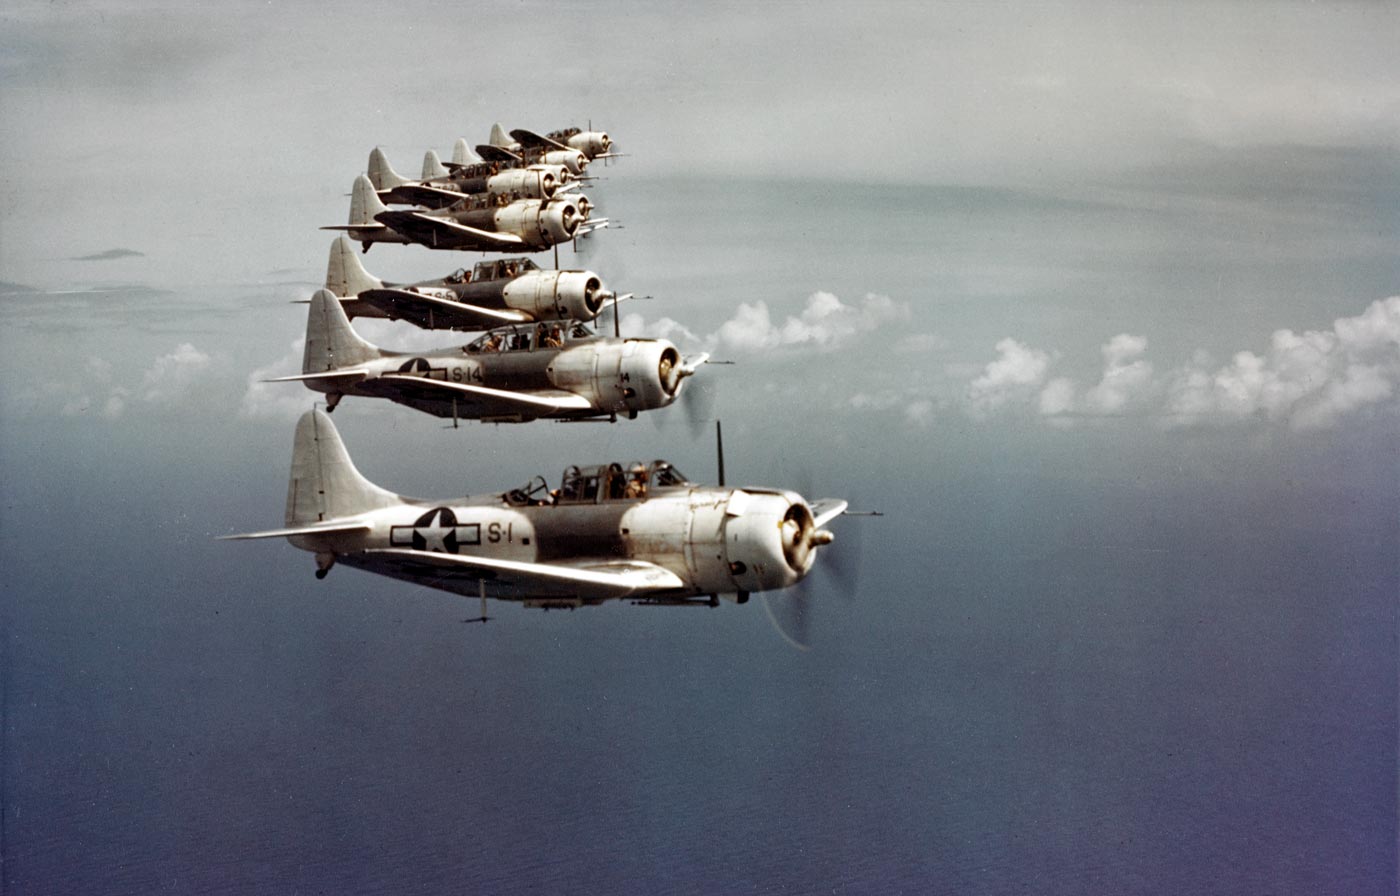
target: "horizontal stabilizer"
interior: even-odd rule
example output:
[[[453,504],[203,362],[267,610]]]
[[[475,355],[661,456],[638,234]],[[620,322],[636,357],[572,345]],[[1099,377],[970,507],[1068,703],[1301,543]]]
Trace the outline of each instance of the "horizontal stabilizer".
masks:
[[[363,379],[369,374],[365,368],[354,368],[352,369],[323,371],[265,379],[261,382],[289,382],[313,380],[339,380],[348,382]]]
[[[333,231],[362,232],[382,232],[390,228],[381,223],[367,223],[369,224],[341,225],[328,225],[322,226],[318,229]]]
[[[265,531],[218,536],[218,540],[237,540],[314,535],[344,534],[371,530],[371,526],[364,522],[354,522],[334,521]]]

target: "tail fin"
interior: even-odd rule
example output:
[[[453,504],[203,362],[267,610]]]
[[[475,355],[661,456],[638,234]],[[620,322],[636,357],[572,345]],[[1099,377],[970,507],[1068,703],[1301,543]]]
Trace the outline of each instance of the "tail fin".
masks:
[[[437,178],[445,177],[449,175],[448,171],[443,165],[435,150],[429,149],[425,154],[422,171],[422,180],[426,181]]]
[[[387,158],[379,148],[375,147],[370,153],[367,171],[369,180],[376,190],[391,190],[397,187],[411,182],[394,171]]]
[[[508,148],[516,143],[504,130],[500,123],[495,123],[492,128],[489,140],[490,144],[495,146]]]
[[[309,306],[302,371],[303,375],[356,366],[382,357],[379,349],[359,336],[353,329],[340,301],[330,290],[321,289],[313,297]]]
[[[453,149],[453,163],[460,166],[473,165],[481,162],[483,160],[472,149],[465,138],[458,138]]]
[[[351,240],[347,237],[341,236],[334,241],[330,251],[324,288],[341,297],[355,296],[366,290],[383,288],[383,281],[369,274],[362,264]]]
[[[295,434],[284,523],[289,527],[325,522],[403,503],[400,497],[369,482],[354,466],[329,416],[318,410],[311,410],[300,418]]]
[[[366,176],[360,175],[356,178],[352,192],[352,199],[348,224],[352,226],[379,226],[375,220],[376,215],[389,209],[378,197],[374,186]]]

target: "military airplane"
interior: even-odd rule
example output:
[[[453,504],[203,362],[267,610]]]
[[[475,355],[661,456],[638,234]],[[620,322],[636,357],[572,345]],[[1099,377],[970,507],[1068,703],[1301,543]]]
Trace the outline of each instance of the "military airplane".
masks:
[[[543,270],[526,257],[479,261],[472,269],[460,268],[443,278],[406,284],[388,283],[368,273],[359,259],[352,242],[343,235],[332,242],[324,287],[337,296],[350,319],[358,316],[407,320],[424,329],[479,330],[504,324],[552,320],[591,321],[612,304],[631,298],[630,293],[619,296],[605,287],[598,274],[585,270]]]
[[[691,483],[669,462],[567,467],[558,489],[551,491],[541,476],[509,491],[442,501],[402,497],[370,482],[356,469],[329,416],[315,409],[301,417],[295,433],[284,528],[223,537],[235,539],[286,538],[296,547],[316,554],[316,578],[323,578],[337,563],[482,600],[484,621],[486,597],[523,602],[528,608],[572,608],[624,598],[651,605],[718,604],[719,595],[745,604],[752,593],[789,588],[812,570],[819,548],[835,540],[825,525],[846,511],[847,501],[832,498],[809,502],[794,492],[776,489],[707,487]]]
[[[573,149],[584,153],[590,161],[602,158],[611,158],[617,155],[611,152],[612,142],[607,133],[570,127],[562,130],[550,132],[543,136],[525,129],[513,129],[509,134],[522,147],[549,150]]]
[[[586,149],[554,141],[547,141],[526,131],[519,132],[532,139],[524,141],[507,135],[498,122],[493,126],[488,142],[475,147],[476,154],[485,161],[517,165],[538,163],[563,165],[577,175],[582,175],[588,166],[590,159]]]
[[[330,410],[346,395],[384,398],[436,416],[492,422],[524,422],[541,418],[569,420],[628,417],[672,404],[682,392],[683,384],[708,358],[706,354],[684,359],[673,344],[663,339],[622,339],[597,336],[581,324],[543,323],[492,329],[467,345],[418,354],[384,351],[356,334],[338,299],[330,290],[318,290],[310,302],[301,374],[274,378],[268,382],[300,381],[313,390],[326,393]]]
[[[370,179],[360,174],[353,187],[348,225],[324,226],[320,229],[345,231],[367,251],[376,242],[420,244],[430,248],[475,251],[541,251],[608,225],[606,219],[588,221],[586,211],[580,204],[584,197],[550,200],[526,199],[507,201],[508,197],[464,196],[456,205],[436,210],[390,210],[379,198]]]
[[[401,175],[393,169],[382,151],[377,146],[370,155],[366,173],[382,202],[419,205],[430,208],[444,208],[461,201],[465,195],[482,194],[520,199],[551,199],[573,182],[575,176],[561,165],[533,165],[522,168],[503,168],[499,163],[484,163],[461,167],[449,173],[432,150],[427,151],[424,162],[423,178],[415,181]]]

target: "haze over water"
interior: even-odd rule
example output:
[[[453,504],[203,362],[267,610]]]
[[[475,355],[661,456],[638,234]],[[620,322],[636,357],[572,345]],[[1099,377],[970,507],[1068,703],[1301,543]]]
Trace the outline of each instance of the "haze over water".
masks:
[[[1045,424],[941,409],[920,427],[895,408],[855,420],[839,373],[868,363],[916,377],[929,365],[918,353],[881,356],[878,346],[927,328],[943,332],[983,314],[929,288],[907,248],[865,249],[854,260],[896,301],[942,309],[895,320],[839,351],[751,358],[733,368],[709,368],[728,434],[730,482],[799,484],[887,515],[839,520],[834,530],[860,548],[856,586],[819,579],[813,651],[797,653],[773,633],[759,604],[694,610],[610,606],[561,614],[494,606],[487,627],[460,624],[476,610],[453,597],[340,568],[316,583],[310,556],[280,544],[216,544],[211,535],[279,524],[294,413],[268,420],[192,412],[164,416],[158,432],[89,414],[35,418],[6,430],[6,872],[11,892],[443,891],[920,892],[1387,892],[1393,879],[1397,541],[1393,416],[1351,430],[1304,433]],[[566,463],[667,455],[697,480],[714,476],[709,436],[693,442],[677,411],[668,425],[469,427],[454,432],[406,410],[351,400],[335,416],[354,458],[372,479],[404,493],[443,496],[510,486],[538,470],[554,480]],[[822,235],[794,228],[753,266],[716,264],[712,289],[673,283],[646,309],[681,317],[690,296],[766,297],[775,308],[802,306],[806,260]],[[263,301],[221,323],[230,338],[277,356],[304,312]],[[787,187],[748,187],[744,203],[795,204],[794,220],[812,221],[818,204],[855,219],[882,213],[850,190],[832,207]],[[673,201],[657,184],[628,184],[619,171],[607,195],[643,221]],[[210,371],[199,392],[233,408],[246,388],[248,362]],[[696,232],[720,233],[729,212],[691,204]],[[981,211],[988,240],[1007,217]]]

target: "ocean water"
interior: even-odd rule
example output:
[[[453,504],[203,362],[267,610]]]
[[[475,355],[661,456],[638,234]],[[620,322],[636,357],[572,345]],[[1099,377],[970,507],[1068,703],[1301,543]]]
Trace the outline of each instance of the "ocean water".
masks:
[[[841,389],[950,380],[964,364],[992,361],[995,339],[1012,335],[1072,354],[1131,327],[1171,349],[1262,347],[1273,328],[1318,326],[1364,309],[1395,262],[1377,257],[1324,289],[1270,269],[1262,253],[1212,259],[1232,284],[1267,283],[1274,303],[1243,292],[1215,324],[1182,325],[1211,306],[1205,269],[1172,272],[1150,246],[1182,247],[1197,222],[1108,207],[1076,210],[1004,194],[819,185],[628,184],[621,170],[604,186],[628,225],[588,251],[590,265],[658,298],[642,309],[712,333],[739,302],[765,301],[780,319],[821,289],[851,300],[873,291],[912,305],[897,334],[935,334],[932,359],[860,350],[783,354],[717,370],[731,482],[810,486],[886,515],[837,521],[837,536],[859,562],[849,579],[818,574],[812,651],[790,649],[756,603],[698,610],[615,605],[549,614],[498,605],[488,626],[468,625],[470,601],[341,568],[317,583],[310,556],[279,543],[227,544],[212,536],[280,523],[292,420],[238,417],[248,371],[281,357],[300,326],[293,281],[251,301],[246,283],[165,297],[220,310],[122,337],[149,356],[183,340],[223,354],[190,406],[139,403],[121,418],[36,413],[17,379],[60,337],[35,323],[5,338],[9,422],[0,431],[3,616],[3,880],[5,893],[485,892],[628,893],[1394,893],[1396,877],[1397,596],[1400,592],[1400,499],[1393,418],[1372,414],[1311,434],[1264,421],[1188,432],[1137,421],[1054,429],[1025,419],[980,420],[940,404],[927,428],[854,411]],[[679,425],[469,427],[453,432],[400,408],[346,405],[336,416],[353,456],[371,478],[403,493],[445,496],[504,487],[573,462],[663,454],[699,480],[711,476],[710,444]],[[1131,254],[1083,252],[1128,216],[1136,222]],[[91,348],[111,334],[62,334]],[[419,277],[449,269],[428,256]]]

